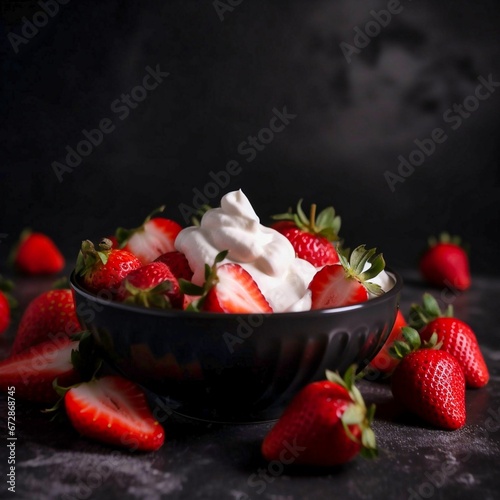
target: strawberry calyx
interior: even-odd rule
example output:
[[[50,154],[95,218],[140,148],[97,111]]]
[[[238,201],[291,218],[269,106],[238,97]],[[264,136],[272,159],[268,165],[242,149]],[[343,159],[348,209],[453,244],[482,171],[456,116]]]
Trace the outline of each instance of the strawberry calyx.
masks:
[[[100,242],[97,250],[94,245],[89,239],[82,242],[81,249],[78,255],[75,268],[76,275],[83,276],[92,271],[96,264],[100,262],[103,266],[107,263],[110,251],[112,250],[112,241],[104,237]]]
[[[124,286],[129,294],[123,303],[143,306],[148,308],[152,307],[164,309],[171,309],[172,305],[170,300],[165,294],[173,289],[172,281],[167,280],[155,286],[146,289],[137,287],[133,285],[125,278]]]
[[[179,286],[182,292],[187,295],[198,296],[200,297],[190,303],[186,310],[191,311],[200,311],[210,290],[218,283],[219,279],[217,273],[218,264],[224,260],[229,252],[227,249],[217,254],[212,265],[205,264],[205,279],[204,284],[200,286],[182,278],[179,279]]]
[[[365,245],[360,245],[353,250],[349,256],[349,249],[339,250],[339,257],[340,263],[343,267],[346,273],[346,277],[354,279],[360,283],[371,293],[376,296],[380,296],[384,293],[380,285],[368,281],[374,278],[382,272],[385,267],[385,262],[382,254],[376,254],[376,248],[366,250]],[[367,263],[371,265],[364,271],[365,266]]]
[[[331,206],[324,209],[316,216],[317,207],[316,203],[311,205],[310,209],[309,218],[302,209],[302,199],[300,199],[297,205],[295,214],[290,208],[288,212],[272,216],[272,219],[282,221],[291,221],[301,230],[312,234],[322,236],[326,238],[330,241],[339,241],[338,235],[341,225],[341,219],[339,215],[336,215],[334,208]]]
[[[18,304],[17,302],[11,294],[12,290],[14,289],[14,285],[12,281],[4,278],[0,275],[0,292],[4,295],[7,300],[10,309],[16,308]]]
[[[134,234],[142,232],[145,230],[145,226],[153,217],[155,215],[164,211],[165,209],[165,205],[162,205],[151,212],[145,219],[141,225],[135,228],[128,229],[121,227],[117,228],[115,234],[116,239],[118,243],[118,248],[123,249]]]
[[[389,350],[390,355],[396,359],[400,360],[412,352],[414,352],[422,348],[439,350],[442,346],[442,342],[437,342],[438,338],[438,334],[434,332],[428,341],[422,343],[420,335],[414,328],[408,327],[403,327],[401,330],[405,340],[398,340],[393,343]]]
[[[22,230],[22,231],[17,241],[11,249],[7,258],[7,263],[10,268],[14,268],[16,265],[16,261],[19,249],[24,241],[30,236],[33,232],[31,228],[26,228]]]
[[[428,239],[428,245],[430,248],[435,246],[439,244],[451,244],[465,249],[460,236],[456,235],[451,236],[448,232],[444,231],[437,236],[439,237],[431,236]]]
[[[376,438],[371,426],[375,411],[375,404],[372,404],[367,408],[363,398],[359,390],[354,383],[356,379],[356,365],[351,365],[347,370],[342,378],[338,372],[326,371],[326,376],[329,381],[339,385],[347,390],[352,402],[345,410],[341,417],[341,421],[347,436],[354,442],[361,444],[361,455],[368,459],[377,456]],[[349,428],[352,425],[357,425],[361,431],[361,440],[354,436]]]
[[[409,316],[409,325],[416,330],[420,330],[425,326],[436,319],[442,317],[453,317],[453,307],[451,304],[443,311],[441,310],[437,301],[430,293],[425,293],[423,296],[421,305],[415,303],[411,305]]]

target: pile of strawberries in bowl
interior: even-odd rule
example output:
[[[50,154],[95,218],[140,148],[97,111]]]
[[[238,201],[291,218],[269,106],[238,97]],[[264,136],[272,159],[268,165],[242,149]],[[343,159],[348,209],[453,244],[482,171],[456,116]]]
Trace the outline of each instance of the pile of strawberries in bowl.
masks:
[[[409,325],[398,309],[402,281],[397,272],[387,268],[382,255],[360,244],[351,251],[339,244],[340,219],[331,206],[317,213],[314,204],[307,216],[299,202],[296,209],[275,216],[271,226],[263,226],[242,191],[225,194],[219,207],[207,209],[193,225],[185,228],[155,212],[135,229],[121,229],[97,242],[83,240],[69,288],[47,291],[32,302],[22,316],[10,358],[0,362],[0,388],[6,392],[15,387],[16,396],[64,411],[75,429],[83,435],[118,446],[146,451],[157,450],[164,442],[165,431],[149,407],[142,386],[167,399],[170,409],[191,417],[224,422],[260,421],[282,417],[264,441],[262,452],[269,461],[280,458],[284,443],[299,438],[307,450],[294,463],[333,465],[352,459],[360,451],[373,456],[376,446],[371,424],[375,408],[365,406],[354,378],[375,374],[391,381],[394,398],[406,408],[439,428],[456,429],[465,425],[465,387],[483,387],[488,381],[488,372],[472,330],[449,311],[442,313],[433,297],[426,293],[422,306],[413,306]],[[422,259],[422,275],[435,285],[451,279],[463,291],[471,284],[468,269],[457,243],[446,238],[435,242]],[[38,251],[28,236],[23,239],[15,257],[19,269],[36,261],[39,272],[56,272],[62,268],[50,246]]]

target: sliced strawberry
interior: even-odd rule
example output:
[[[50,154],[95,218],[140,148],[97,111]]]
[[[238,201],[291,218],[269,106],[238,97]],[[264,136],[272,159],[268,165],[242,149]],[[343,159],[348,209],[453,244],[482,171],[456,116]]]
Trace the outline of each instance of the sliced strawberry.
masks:
[[[161,262],[167,265],[170,269],[173,275],[178,279],[182,278],[188,281],[192,279],[193,273],[189,265],[188,261],[186,257],[182,252],[176,251],[170,251],[172,252],[167,252],[161,255],[155,259],[155,262]]]
[[[379,296],[382,292],[380,286],[368,281],[378,275],[383,269],[385,264],[381,254],[375,255],[375,249],[366,250],[364,244],[353,250],[349,261],[344,255],[340,255],[340,264],[326,266],[315,274],[309,286],[312,300],[312,309],[317,309],[346,306],[366,301],[369,297],[369,292]],[[368,262],[370,266],[366,271],[362,270]]]
[[[52,386],[53,382],[57,377],[59,385],[71,385],[79,381],[79,376],[71,361],[73,350],[77,350],[79,342],[67,338],[47,341],[25,350],[18,354],[10,357],[0,363],[0,390],[6,392],[9,386],[15,386],[15,396],[29,401],[52,404],[56,402],[59,397]]]
[[[120,248],[130,251],[140,259],[143,264],[152,262],[161,255],[175,250],[174,243],[176,238],[182,227],[176,222],[170,219],[162,218],[158,217],[152,218],[155,213],[163,211],[165,207],[162,206],[147,217],[140,227],[133,229],[118,228],[116,232],[116,238],[119,244]]]
[[[32,232],[28,230],[22,232],[18,245],[12,251],[10,259],[18,270],[27,274],[35,275],[42,274],[52,274],[59,273],[65,267],[65,260],[63,256],[52,239],[42,233]]]
[[[149,451],[157,450],[163,445],[165,437],[164,430],[149,409],[144,392],[135,383],[118,376],[106,376],[99,379],[95,379],[72,388],[66,393],[64,401],[67,414],[75,429],[84,436],[106,443],[134,450]]]
[[[153,262],[130,272],[122,282],[117,292],[117,299],[123,302],[141,305],[146,307],[173,308],[183,309],[184,299],[176,277],[172,273],[167,265],[160,262]]]
[[[296,213],[289,212],[273,216],[273,219],[278,220],[272,227],[286,237],[294,247],[297,257],[306,260],[317,267],[339,263],[339,258],[333,242],[338,240],[338,233],[340,229],[341,221],[340,216],[336,215],[333,207],[329,207],[321,211],[316,218],[316,204],[311,205],[309,217],[306,216],[301,206],[302,200],[297,203],[297,209]]]
[[[250,274],[238,264],[231,263],[221,265],[217,269],[217,280],[208,293],[202,307],[204,311],[231,313],[271,313],[272,309]]]

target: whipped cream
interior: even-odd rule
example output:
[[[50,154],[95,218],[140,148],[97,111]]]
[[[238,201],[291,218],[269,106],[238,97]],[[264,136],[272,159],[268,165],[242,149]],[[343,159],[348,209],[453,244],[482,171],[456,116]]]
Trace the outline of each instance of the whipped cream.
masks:
[[[308,286],[317,270],[312,264],[295,256],[295,251],[288,239],[277,231],[261,224],[259,219],[249,201],[242,191],[238,190],[226,194],[221,200],[220,208],[210,209],[202,217],[200,226],[193,226],[183,229],[178,235],[175,241],[175,249],[184,253],[194,274],[192,280],[194,284],[202,285],[204,281],[205,264],[212,265],[217,254],[224,250],[228,250],[228,255],[221,264],[228,262],[238,263],[253,277],[274,312],[303,311],[311,309],[311,298]]]

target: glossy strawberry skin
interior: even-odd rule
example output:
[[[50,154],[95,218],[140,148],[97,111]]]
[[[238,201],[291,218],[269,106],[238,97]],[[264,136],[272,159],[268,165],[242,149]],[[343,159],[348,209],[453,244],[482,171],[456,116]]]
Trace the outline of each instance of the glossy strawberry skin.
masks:
[[[11,317],[10,307],[9,302],[5,294],[0,291],[0,334],[4,333],[7,329],[10,323]]]
[[[395,340],[402,340],[403,336],[402,335],[401,328],[408,325],[403,315],[399,309],[395,321],[395,322],[387,339],[382,348],[370,363],[369,366],[371,369],[384,374],[391,374],[399,363],[399,360],[390,355],[389,350]]]
[[[188,281],[192,280],[193,272],[190,267],[187,259],[185,255],[178,251],[170,251],[172,252],[167,252],[161,255],[155,259],[155,262],[161,262],[167,265],[174,276],[178,279],[182,278]]]
[[[489,372],[479,347],[476,336],[470,327],[462,321],[451,317],[440,317],[427,324],[420,333],[420,335],[423,341],[428,341],[435,331],[438,337],[438,341],[442,341],[442,350],[447,352],[456,358],[463,370],[467,387],[474,388],[482,387],[488,383],[489,379]]]
[[[52,239],[42,233],[30,233],[25,237],[21,237],[21,240],[15,252],[14,259],[15,266],[21,271],[27,274],[56,274],[64,269],[65,261],[63,256]]]
[[[309,286],[311,292],[312,304],[311,309],[318,309],[347,306],[359,303],[368,300],[369,295],[365,287],[355,279],[347,276],[343,266],[337,264],[329,266],[326,266],[315,274]]]
[[[13,354],[18,353],[32,346],[45,341],[54,336],[62,337],[71,335],[82,330],[81,326],[77,317],[75,309],[74,298],[71,289],[58,289],[45,292],[33,299],[24,312],[21,318],[11,352]]]
[[[136,256],[127,250],[110,249],[106,265],[99,261],[87,272],[84,275],[83,280],[85,288],[91,292],[96,293],[103,289],[115,291],[125,277],[132,271],[138,268],[142,265],[140,260]]]
[[[333,244],[327,238],[304,231],[291,222],[286,221],[282,221],[271,226],[285,236],[290,242],[294,248],[297,257],[306,260],[316,267],[320,267],[326,265],[336,264],[340,261],[337,252]]]
[[[165,434],[163,428],[154,417],[148,406],[144,392],[134,383],[118,376],[107,376],[100,379],[96,379],[82,384],[69,390],[65,395],[64,402],[67,414],[74,428],[81,434],[92,439],[113,445],[127,448],[131,450],[154,451],[160,448],[164,444]]]
[[[183,309],[184,299],[179,287],[178,281],[172,273],[167,265],[160,262],[153,262],[136,269],[130,272],[122,282],[117,292],[116,298],[120,301],[126,300],[131,294],[127,289],[125,283],[128,282],[136,288],[146,291],[155,287],[166,281],[170,281],[172,289],[164,293],[173,308]]]
[[[361,443],[351,440],[346,434],[340,418],[352,401],[347,390],[337,384],[327,381],[320,381],[309,384],[295,396],[278,421],[265,438],[262,445],[262,454],[267,461],[278,460],[284,463],[291,463],[299,465],[332,466],[347,462],[356,456],[361,450]],[[350,425],[349,429],[355,438],[360,438],[360,430],[358,426]],[[287,452],[291,447],[295,452]]]
[[[443,429],[454,430],[463,426],[466,420],[465,397],[465,377],[458,361],[450,354],[441,350],[424,348],[411,352],[403,358],[393,373],[391,387],[394,398],[409,410],[427,422]]]
[[[464,249],[457,245],[452,243],[439,243],[434,246],[430,247],[422,256],[419,263],[420,270],[422,275],[426,281],[433,285],[443,287],[452,287],[458,290],[467,290],[471,284],[471,280],[468,256]]]
[[[33,402],[52,404],[56,402],[59,398],[52,385],[54,379],[58,378],[58,384],[62,386],[69,386],[79,381],[79,376],[71,363],[71,351],[78,348],[78,341],[71,341],[68,337],[55,340],[50,340],[29,348],[0,362],[0,390],[7,392],[9,386],[14,386],[16,397]]]
[[[268,313],[273,312],[269,304],[260,290],[258,286],[249,273],[238,264],[230,263],[221,265],[217,269],[218,280],[208,292],[204,301],[202,310],[211,312],[234,313]]]

